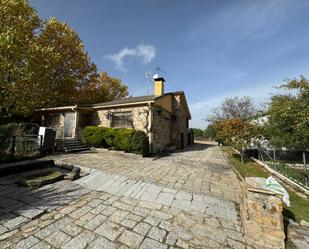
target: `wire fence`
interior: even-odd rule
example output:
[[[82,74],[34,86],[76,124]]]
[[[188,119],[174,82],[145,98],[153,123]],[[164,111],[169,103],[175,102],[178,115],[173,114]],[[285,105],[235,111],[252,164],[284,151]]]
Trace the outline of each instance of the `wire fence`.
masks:
[[[308,169],[309,155],[309,151],[296,151],[274,150],[276,149],[271,150],[260,148],[255,151],[251,152],[252,156],[262,161],[275,171],[283,175],[293,181],[299,184],[305,188],[309,190],[309,173]]]
[[[38,157],[42,155],[42,151],[43,137],[42,135],[27,135],[23,136],[16,136],[0,137],[0,163],[8,162],[26,159],[34,158]]]

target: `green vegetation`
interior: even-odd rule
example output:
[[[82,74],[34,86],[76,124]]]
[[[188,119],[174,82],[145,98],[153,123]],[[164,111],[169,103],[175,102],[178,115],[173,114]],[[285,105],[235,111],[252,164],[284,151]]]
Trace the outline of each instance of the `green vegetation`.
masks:
[[[272,145],[278,148],[283,147],[300,150],[305,150],[309,148],[309,115],[308,117],[309,109],[309,82],[305,77],[301,76],[300,79],[287,80],[285,84],[281,85],[280,88],[286,91],[284,94],[277,94],[272,97],[266,114],[268,115],[268,120],[265,125],[265,135]]]
[[[134,130],[133,129],[129,129],[121,128],[116,130],[115,131],[115,137],[114,141],[115,149],[124,151],[129,152],[131,151],[131,139],[134,132]]]
[[[76,104],[88,104],[102,102],[126,96],[128,92],[127,88],[119,79],[111,77],[105,72],[99,72],[96,65],[92,62],[81,40],[76,32],[66,24],[54,18],[47,20],[40,18],[36,10],[30,6],[28,0],[1,0],[0,17],[1,22],[0,29],[0,123],[6,123],[12,121],[29,120],[35,109],[43,107],[49,107]]]
[[[210,140],[214,140],[216,137],[216,131],[217,133],[215,126],[211,124],[210,125],[209,124],[205,130],[204,130],[197,128],[193,128],[194,136],[195,137],[204,138]]]
[[[113,149],[140,154],[147,156],[149,153],[149,143],[147,135],[141,131],[136,131],[132,129],[121,128],[119,129],[108,128],[95,126],[89,126],[85,127],[82,133],[82,142],[89,146],[109,148],[115,148]]]
[[[287,166],[287,165],[280,163],[279,164],[273,163],[268,163],[268,165],[272,167],[274,169],[287,177],[297,181],[303,185],[305,185],[305,173],[303,169],[299,169]],[[307,172],[307,176],[309,179],[309,172]]]
[[[203,130],[198,128],[194,128],[193,127],[194,137],[203,137]]]
[[[232,147],[228,147],[224,146],[223,150],[226,154],[229,160],[234,166],[239,173],[244,177],[266,177],[271,176],[263,167],[256,163],[246,158],[244,164],[241,163],[240,156],[236,154]],[[309,221],[309,199],[300,196],[290,189],[287,189],[290,197],[290,201],[291,205],[289,208],[285,206],[283,212],[284,216],[292,219],[299,222],[299,221],[304,220]]]
[[[149,153],[149,141],[147,135],[142,131],[135,131],[132,136],[131,141],[131,148],[132,152],[139,154],[144,154],[142,155],[147,156]]]

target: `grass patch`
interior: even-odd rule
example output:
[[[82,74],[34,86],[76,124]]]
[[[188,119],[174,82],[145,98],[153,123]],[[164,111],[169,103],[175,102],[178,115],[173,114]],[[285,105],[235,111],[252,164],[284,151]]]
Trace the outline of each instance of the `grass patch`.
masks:
[[[305,186],[305,179],[306,175],[303,169],[299,169],[287,166],[287,165],[281,163],[277,164],[271,163],[268,162],[268,165],[275,170],[279,172],[289,178],[296,181]],[[309,171],[307,174],[307,178],[309,178]]]
[[[240,156],[230,147],[226,146],[222,147],[224,152],[225,152],[229,160],[234,166],[239,173],[244,177],[249,177],[253,176],[258,177],[263,177],[268,178],[269,174],[264,168],[251,160],[247,158],[244,159],[245,163],[246,164],[242,164],[241,161]]]
[[[224,146],[222,148],[229,160],[234,166],[239,173],[244,177],[264,177],[266,178],[271,175],[271,174],[266,171],[262,166],[248,159],[245,160],[245,164],[241,164],[240,158],[231,147]],[[300,222],[301,220],[305,220],[309,222],[309,202],[308,198],[305,198],[300,196],[290,189],[287,189],[290,199],[290,203],[291,203],[290,207],[284,206],[283,213],[285,217],[288,217],[296,221]]]

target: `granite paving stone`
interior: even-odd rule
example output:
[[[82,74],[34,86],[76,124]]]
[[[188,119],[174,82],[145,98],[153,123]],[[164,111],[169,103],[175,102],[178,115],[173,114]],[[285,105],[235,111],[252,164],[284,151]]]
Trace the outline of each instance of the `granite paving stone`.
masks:
[[[88,248],[92,249],[101,248],[156,248],[160,249],[185,248],[237,248],[246,247],[247,243],[235,204],[239,202],[240,186],[239,181],[232,168],[228,163],[219,147],[205,144],[197,144],[192,147],[180,152],[171,153],[168,157],[152,158],[146,158],[126,153],[108,152],[106,149],[80,153],[54,155],[50,157],[58,162],[81,166],[88,174],[74,182],[62,181],[31,191],[15,186],[11,178],[4,178],[0,185],[5,187],[7,191],[0,190],[0,198],[7,199],[9,204],[5,210],[0,209],[0,213],[3,217],[0,221],[0,248],[6,249],[11,248],[60,248],[69,249]],[[20,194],[13,194],[11,199],[9,194],[20,190]],[[4,235],[13,232],[8,236]]]
[[[144,237],[136,233],[131,231],[125,230],[121,235],[119,238],[119,241],[124,244],[131,248],[138,248],[141,243]]]

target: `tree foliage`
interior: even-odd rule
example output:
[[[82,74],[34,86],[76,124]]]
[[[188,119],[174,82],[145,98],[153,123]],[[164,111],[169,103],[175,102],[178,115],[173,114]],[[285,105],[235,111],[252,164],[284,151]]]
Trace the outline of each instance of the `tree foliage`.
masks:
[[[198,128],[194,128],[193,127],[194,137],[203,137],[203,130]]]
[[[217,134],[217,138],[221,140],[226,144],[231,145],[240,151],[241,155],[241,159],[243,163],[243,157],[244,151],[261,133],[260,127],[253,123],[248,120],[243,119],[239,118],[233,118],[231,119],[227,119],[216,122],[216,127],[218,131]]]
[[[203,132],[203,137],[210,140],[214,140],[216,138],[217,134],[217,130],[215,126],[216,125],[210,124],[209,124],[205,130]]]
[[[254,105],[253,99],[251,97],[245,96],[244,96],[240,98],[236,96],[235,97],[231,97],[225,98],[225,99],[220,106],[214,109],[213,110],[213,114],[209,117],[209,121],[213,122],[213,123],[217,121],[236,118],[237,119],[244,119],[252,117],[256,112]]]
[[[65,23],[61,23],[56,19],[44,20],[40,19],[36,11],[30,6],[26,0],[0,0],[0,94],[0,116],[2,122],[17,117],[28,117],[36,108],[85,103],[101,102],[127,96],[127,88],[120,80],[109,76],[106,72],[99,73],[95,64],[91,62],[89,55],[85,51],[84,46],[77,33]]]
[[[266,136],[272,145],[278,147],[286,147],[292,149],[309,150],[309,82],[305,77],[301,76],[300,79],[287,80],[280,88],[285,90],[286,92],[282,94],[277,94],[272,97],[267,111],[268,119],[265,125]]]
[[[260,134],[260,127],[253,122],[252,123],[252,119],[256,113],[256,112],[252,98],[245,96],[241,98],[235,97],[226,98],[221,105],[213,110],[213,114],[210,119],[212,122],[213,127],[216,132],[216,140],[228,145],[232,145],[233,146],[240,151],[241,155],[242,163],[245,148]]]

